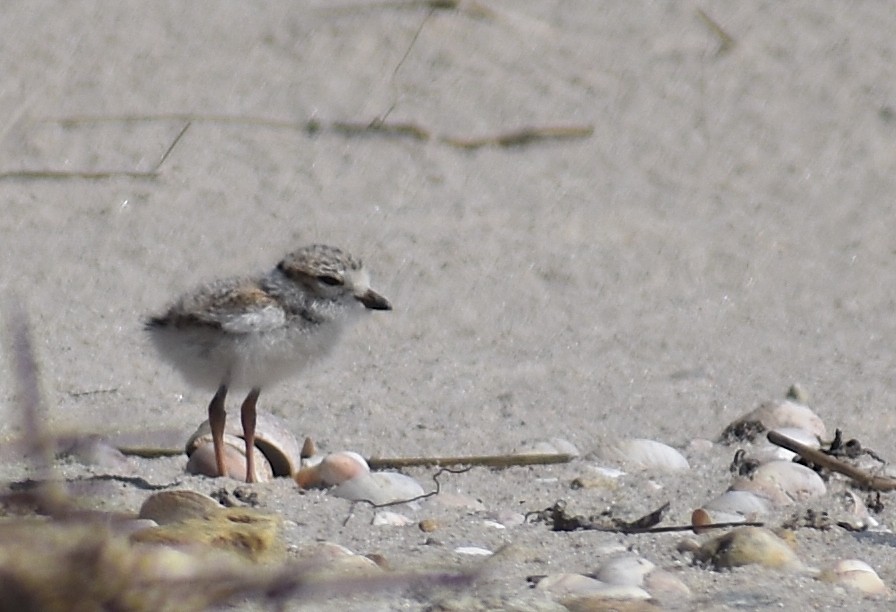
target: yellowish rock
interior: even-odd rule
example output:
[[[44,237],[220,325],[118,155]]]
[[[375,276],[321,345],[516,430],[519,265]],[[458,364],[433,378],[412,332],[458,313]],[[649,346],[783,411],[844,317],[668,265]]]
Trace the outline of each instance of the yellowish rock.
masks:
[[[759,527],[742,527],[712,539],[703,544],[695,554],[697,560],[710,564],[717,568],[729,568],[753,564],[759,564],[770,568],[795,569],[802,569],[802,564],[790,545],[783,539],[767,529]]]
[[[178,522],[139,531],[131,535],[131,540],[135,542],[173,545],[178,546],[201,545],[232,552],[248,560],[259,563],[269,563],[283,560],[285,553],[285,546],[280,537],[281,520],[279,516],[245,508],[223,508],[222,510],[204,517],[191,518]]]

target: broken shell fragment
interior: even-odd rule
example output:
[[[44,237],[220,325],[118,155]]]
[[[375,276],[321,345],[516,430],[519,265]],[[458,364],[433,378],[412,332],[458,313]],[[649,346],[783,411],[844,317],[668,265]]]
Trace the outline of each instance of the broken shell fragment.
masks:
[[[663,443],[654,440],[634,438],[621,440],[604,448],[600,453],[602,459],[617,461],[629,468],[638,469],[666,471],[676,471],[689,469],[688,461],[679,451]]]
[[[256,420],[255,445],[256,449],[256,468],[260,482],[265,480],[265,472],[277,477],[291,476],[297,471],[300,463],[301,447],[283,419],[268,413],[258,413]],[[244,480],[246,471],[245,462],[245,443],[242,437],[242,430],[238,420],[229,419],[225,431],[225,462],[227,466],[227,475],[238,480]],[[198,450],[205,447],[213,448],[210,426],[206,419],[186,443],[186,452],[190,460]],[[218,476],[212,451],[212,466],[210,474],[205,459],[208,455],[207,449],[192,465],[188,462],[189,473]],[[238,450],[238,454],[228,450],[228,446]]]

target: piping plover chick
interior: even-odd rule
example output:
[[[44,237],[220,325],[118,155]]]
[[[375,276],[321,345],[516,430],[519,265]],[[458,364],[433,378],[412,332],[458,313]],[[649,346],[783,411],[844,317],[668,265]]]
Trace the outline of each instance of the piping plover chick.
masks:
[[[389,301],[369,287],[369,277],[360,260],[337,248],[323,245],[311,245],[287,254],[273,270],[261,276],[234,278],[214,281],[183,295],[162,315],[149,318],[145,326],[161,356],[176,367],[190,384],[216,391],[207,409],[218,475],[225,475],[223,436],[225,424],[225,397],[230,388],[250,389],[240,409],[246,449],[247,482],[255,482],[254,448],[256,403],[262,388],[294,374],[330,352],[345,327],[367,310],[392,310]]]

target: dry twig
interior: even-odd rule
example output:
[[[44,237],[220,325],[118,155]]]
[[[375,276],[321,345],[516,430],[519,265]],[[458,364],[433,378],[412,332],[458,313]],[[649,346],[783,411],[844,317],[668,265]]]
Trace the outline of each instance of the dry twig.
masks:
[[[767,439],[774,444],[796,453],[808,462],[847,476],[862,486],[881,491],[891,491],[896,490],[896,479],[883,476],[875,476],[863,470],[813,448],[807,446],[773,430],[767,433]]]

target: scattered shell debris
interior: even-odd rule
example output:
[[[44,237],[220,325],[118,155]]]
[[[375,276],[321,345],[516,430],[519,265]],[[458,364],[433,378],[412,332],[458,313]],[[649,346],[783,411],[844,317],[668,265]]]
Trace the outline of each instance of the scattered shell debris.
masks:
[[[664,604],[682,608],[693,595],[687,572],[722,570],[753,564],[765,571],[792,572],[862,597],[891,598],[892,591],[868,563],[855,559],[830,559],[817,571],[798,555],[800,529],[841,529],[852,532],[889,529],[874,516],[887,501],[847,485],[887,483],[885,479],[844,478],[807,459],[807,448],[836,460],[879,469],[881,457],[854,441],[843,441],[839,430],[830,440],[823,420],[808,407],[806,393],[792,389],[786,400],[764,403],[726,427],[718,442],[697,438],[687,444],[686,454],[663,442],[647,438],[614,439],[583,455],[574,444],[560,438],[522,444],[519,454],[371,460],[379,469],[355,451],[320,452],[310,437],[301,444],[280,418],[259,414],[256,456],[262,482],[249,489],[257,506],[266,481],[291,476],[300,490],[320,489],[330,496],[375,505],[368,519],[374,534],[402,533],[418,539],[419,546],[454,552],[458,564],[500,564],[506,547],[521,530],[540,529],[543,522],[559,533],[588,530],[616,533],[628,545],[595,547],[599,558],[594,566],[568,567],[529,579],[545,606],[557,605],[569,610],[604,609],[657,609]],[[287,548],[283,538],[284,523],[280,515],[221,498],[226,506],[198,491],[180,488],[149,494],[135,516],[116,522],[110,545],[149,546],[172,553],[197,547],[250,566],[281,566],[289,557],[303,564],[303,580],[334,581],[389,576],[393,559],[374,552],[366,557],[332,541]],[[445,465],[461,467],[466,464],[492,470],[529,465],[533,487],[611,502],[586,516],[569,513],[562,498],[547,510],[534,511],[521,490],[518,509],[488,505],[476,493],[453,490],[427,492],[416,479],[393,469],[418,468],[434,474]],[[734,458],[717,495],[691,511],[676,504],[672,486],[686,486],[690,474],[722,449],[730,449]],[[634,551],[637,534],[687,531],[703,539],[666,540],[666,547],[679,553],[679,565],[663,567]],[[216,475],[209,428],[204,422],[187,442],[187,473]],[[244,443],[237,423],[224,432],[229,477],[242,481],[245,473]],[[611,507],[616,491],[632,486],[653,499],[641,509]],[[482,545],[459,543],[454,527],[460,523],[478,531]],[[83,451],[78,459],[99,467],[133,466],[131,460],[109,462]],[[837,510],[816,513],[813,504],[829,500]],[[142,449],[139,457],[165,457],[170,453]],[[789,519],[761,526],[791,507]],[[782,436],[794,443],[785,447],[776,441]],[[533,468],[571,463],[570,468]]]

